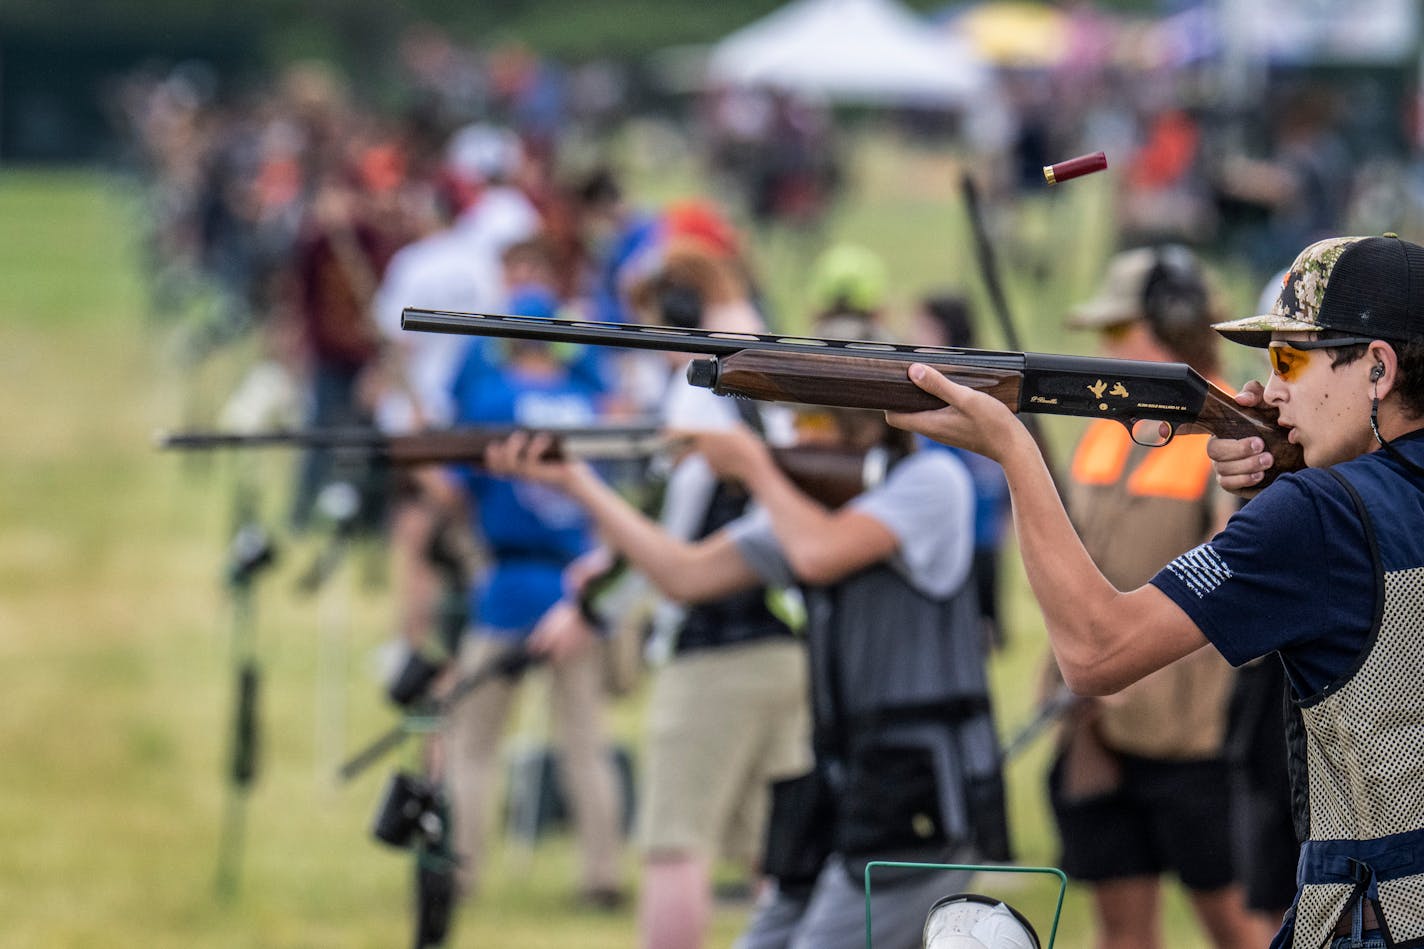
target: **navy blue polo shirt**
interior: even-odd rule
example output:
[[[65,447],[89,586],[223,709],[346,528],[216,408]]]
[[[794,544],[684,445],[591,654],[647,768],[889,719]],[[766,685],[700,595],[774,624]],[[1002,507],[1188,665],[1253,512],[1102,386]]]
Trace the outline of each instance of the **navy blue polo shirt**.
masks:
[[[1377,579],[1364,528],[1348,490],[1325,470],[1308,469],[1282,476],[1234,515],[1220,534],[1171,561],[1150,582],[1180,606],[1227,660],[1236,666],[1272,652],[1280,652],[1297,698],[1308,699],[1352,673],[1371,641]]]

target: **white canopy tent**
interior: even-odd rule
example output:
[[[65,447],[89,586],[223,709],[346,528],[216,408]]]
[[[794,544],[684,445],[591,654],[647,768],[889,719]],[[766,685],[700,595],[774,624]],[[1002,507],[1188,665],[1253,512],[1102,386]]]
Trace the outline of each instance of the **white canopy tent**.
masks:
[[[741,86],[764,85],[841,101],[869,104],[954,108],[968,105],[993,82],[990,71],[965,42],[938,30],[893,0],[797,0],[726,37],[715,46],[709,59],[706,78],[709,83]]]
[[[1417,54],[1420,31],[1419,0],[1257,0],[1251,4],[1219,2],[1221,35],[1242,45],[1249,55],[1268,58],[1274,62],[1301,63],[1401,63],[1412,59]]]

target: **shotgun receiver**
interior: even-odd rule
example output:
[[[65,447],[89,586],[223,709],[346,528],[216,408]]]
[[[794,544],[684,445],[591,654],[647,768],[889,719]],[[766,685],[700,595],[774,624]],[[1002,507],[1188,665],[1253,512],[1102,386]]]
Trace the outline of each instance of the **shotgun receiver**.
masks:
[[[1205,433],[1227,438],[1261,437],[1276,462],[1263,483],[1304,465],[1301,451],[1275,423],[1275,409],[1239,407],[1231,395],[1184,364],[1048,354],[931,347],[784,335],[733,333],[667,327],[572,321],[534,317],[470,314],[407,308],[402,315],[403,329],[680,352],[713,357],[689,363],[688,382],[721,394],[772,401],[905,412],[942,408],[944,403],[911,382],[905,370],[913,361],[931,365],[958,384],[984,391],[1017,412],[1115,419],[1125,425],[1139,444],[1158,447],[1179,433]]]
[[[524,429],[513,426],[468,426],[403,435],[387,435],[368,428],[341,428],[234,433],[210,431],[181,431],[158,436],[159,448],[190,450],[241,449],[267,447],[303,447],[355,453],[399,467],[432,464],[480,464],[486,447],[520,430],[555,436],[542,458],[551,461],[569,458],[612,460],[647,458],[678,447],[677,439],[669,438],[656,424],[634,424],[581,427]],[[881,448],[864,452],[825,446],[770,447],[777,466],[806,494],[835,509],[880,482],[889,468],[889,458]]]

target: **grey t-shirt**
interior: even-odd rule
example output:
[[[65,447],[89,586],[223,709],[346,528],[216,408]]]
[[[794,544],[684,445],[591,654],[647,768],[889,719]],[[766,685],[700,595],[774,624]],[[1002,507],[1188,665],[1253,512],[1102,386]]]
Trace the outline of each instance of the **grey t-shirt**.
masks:
[[[946,598],[962,586],[970,568],[973,550],[974,503],[972,479],[963,464],[947,451],[919,450],[895,465],[884,482],[850,502],[851,506],[883,523],[898,540],[898,548],[890,563],[914,588],[933,598]],[[758,508],[727,526],[746,564],[771,587],[796,583],[772,528],[770,515]]]

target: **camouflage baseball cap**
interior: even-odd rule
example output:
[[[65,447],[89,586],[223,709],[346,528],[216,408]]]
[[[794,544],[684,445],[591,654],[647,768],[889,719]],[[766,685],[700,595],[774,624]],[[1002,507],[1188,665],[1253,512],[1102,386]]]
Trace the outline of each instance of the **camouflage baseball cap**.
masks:
[[[1265,348],[1273,332],[1334,330],[1395,341],[1424,338],[1424,247],[1389,234],[1382,237],[1339,237],[1316,242],[1301,252],[1283,277],[1282,288],[1270,313],[1216,324],[1212,327],[1232,341]]]

